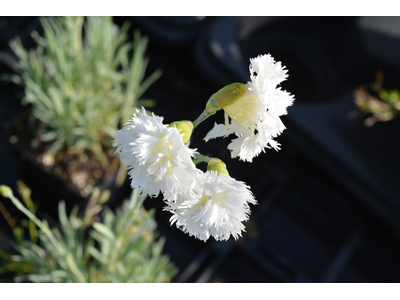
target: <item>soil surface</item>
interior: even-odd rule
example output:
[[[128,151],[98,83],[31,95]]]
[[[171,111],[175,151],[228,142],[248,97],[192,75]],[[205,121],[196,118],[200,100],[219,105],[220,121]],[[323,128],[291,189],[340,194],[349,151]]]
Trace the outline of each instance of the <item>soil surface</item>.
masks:
[[[48,151],[53,142],[44,142],[38,137],[37,132],[46,128],[46,124],[26,116],[22,116],[11,125],[10,131],[10,141],[19,151],[23,157],[29,157],[37,161],[43,168],[47,172],[53,174],[65,182],[68,188],[76,191],[84,197],[88,196],[92,191],[94,186],[98,186],[103,182],[118,169],[120,162],[119,157],[114,154],[115,149],[103,149],[107,157],[107,165],[103,166],[91,150],[87,149],[81,149],[76,151],[71,148],[64,148],[53,157]]]

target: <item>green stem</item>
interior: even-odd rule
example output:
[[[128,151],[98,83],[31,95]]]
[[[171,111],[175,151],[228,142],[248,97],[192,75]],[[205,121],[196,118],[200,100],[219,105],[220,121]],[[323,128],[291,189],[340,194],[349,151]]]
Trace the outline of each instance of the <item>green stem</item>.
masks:
[[[203,111],[202,113],[196,120],[192,122],[193,124],[193,128],[196,128],[199,124],[210,116],[213,115],[207,112],[208,111]]]
[[[61,247],[49,228],[49,227],[44,224],[33,214],[26,208],[25,208],[19,200],[13,195],[12,190],[8,187],[3,185],[0,187],[1,191],[1,194],[5,197],[9,198],[16,207],[22,212],[39,227],[42,231],[42,232],[46,234],[55,247],[60,249]]]
[[[197,164],[201,162],[205,162],[208,163],[211,159],[211,157],[210,157],[196,153],[195,155],[195,159],[193,160],[194,164]]]
[[[218,101],[212,96],[211,96],[206,105],[206,107],[205,109],[199,117],[193,122],[192,121],[194,129],[197,125],[198,125],[203,121],[209,117],[213,115],[219,110],[222,108],[220,106],[219,108]]]

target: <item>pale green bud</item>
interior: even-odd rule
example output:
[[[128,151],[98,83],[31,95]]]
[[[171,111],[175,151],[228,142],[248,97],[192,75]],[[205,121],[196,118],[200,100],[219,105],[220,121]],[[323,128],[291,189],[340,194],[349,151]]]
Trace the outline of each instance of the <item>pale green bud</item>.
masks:
[[[206,107],[202,114],[193,122],[194,126],[195,127],[210,116],[214,114],[219,110],[225,107],[233,104],[237,101],[243,96],[245,95],[247,89],[245,85],[241,83],[232,83],[222,88],[210,97],[207,103],[206,102]]]
[[[238,100],[245,94],[247,89],[246,90],[245,84],[241,83],[232,83],[222,88],[211,97],[211,98],[216,100],[219,108],[223,108],[225,107],[233,104]]]
[[[228,175],[229,175],[229,171],[228,173],[225,163],[221,160],[217,158],[211,158],[208,163],[207,168],[208,171],[216,171],[218,175],[222,173]]]
[[[181,121],[175,121],[168,125],[171,127],[176,127],[178,130],[180,134],[182,134],[183,143],[186,143],[190,138],[194,127],[192,122],[190,121],[183,120]]]
[[[12,191],[10,187],[3,185],[1,185],[0,188],[0,195],[2,195],[4,197],[9,197],[10,194],[12,194]]]

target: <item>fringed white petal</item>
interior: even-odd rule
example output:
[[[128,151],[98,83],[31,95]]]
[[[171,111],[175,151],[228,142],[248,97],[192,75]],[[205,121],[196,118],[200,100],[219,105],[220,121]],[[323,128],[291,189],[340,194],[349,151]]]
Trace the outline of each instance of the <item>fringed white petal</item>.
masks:
[[[201,174],[197,177],[198,183],[195,189],[192,193],[183,193],[178,195],[176,202],[166,202],[167,206],[163,209],[169,211],[174,215],[170,218],[171,225],[174,224],[186,233],[206,242],[211,235],[216,240],[228,240],[231,235],[236,240],[245,229],[243,222],[248,220],[250,213],[250,209],[249,204],[258,204],[248,187],[243,182],[237,181],[227,175],[209,171]]]
[[[175,200],[179,192],[184,192],[193,188],[194,183],[193,179],[198,171],[190,158],[194,157],[195,150],[189,148],[183,144],[182,138],[178,130],[174,127],[169,127],[162,124],[163,118],[154,115],[148,116],[142,107],[142,111],[137,110],[132,119],[120,130],[114,134],[113,146],[117,148],[116,152],[121,156],[121,160],[128,169],[132,188],[137,188],[143,194],[153,197],[157,197],[161,191],[164,195],[164,199],[171,201]]]

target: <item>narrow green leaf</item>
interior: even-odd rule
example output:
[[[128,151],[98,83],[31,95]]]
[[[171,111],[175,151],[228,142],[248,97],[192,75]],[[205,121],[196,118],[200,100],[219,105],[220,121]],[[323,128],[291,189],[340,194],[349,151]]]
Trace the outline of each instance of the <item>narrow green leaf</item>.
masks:
[[[93,223],[93,226],[95,230],[106,237],[110,239],[115,239],[115,237],[112,231],[105,225],[101,223]]]

